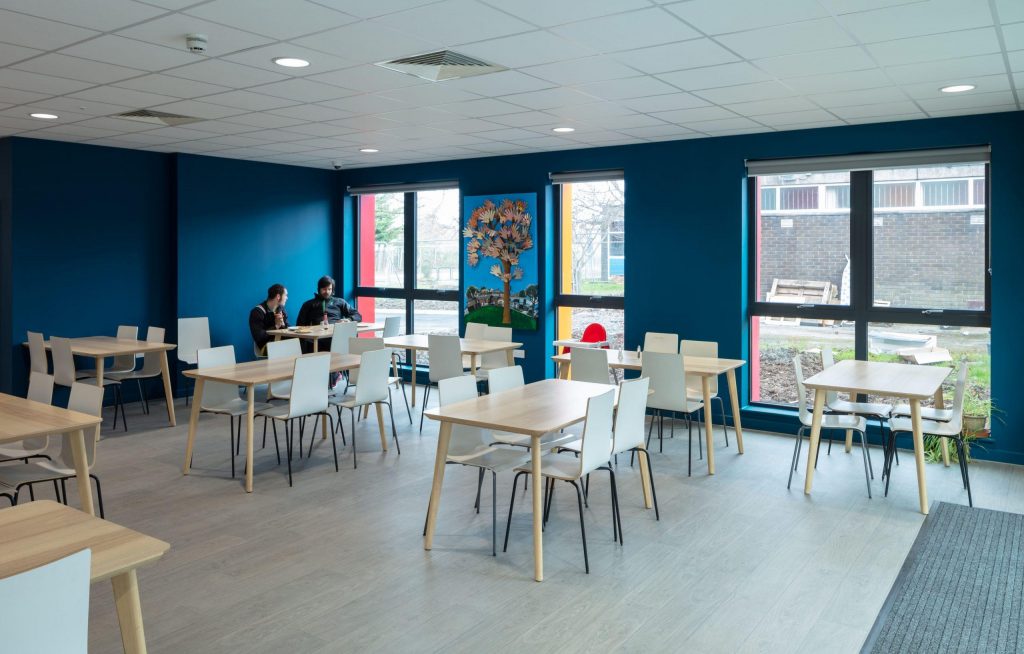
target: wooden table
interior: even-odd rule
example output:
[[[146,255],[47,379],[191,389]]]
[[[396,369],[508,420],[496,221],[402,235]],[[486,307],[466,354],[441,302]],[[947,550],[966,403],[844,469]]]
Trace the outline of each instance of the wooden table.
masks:
[[[860,393],[908,399],[910,407],[913,430],[913,443],[918,483],[921,514],[928,513],[923,437],[920,413],[920,400],[936,397],[937,406],[942,406],[942,383],[950,372],[951,368],[852,360],[843,360],[806,380],[805,387],[815,390],[814,410],[805,483],[805,494],[811,492],[822,418],[827,391],[847,392],[853,397]]]
[[[168,543],[70,508],[49,500],[40,500],[0,510],[0,579],[32,569],[88,548],[91,552],[91,583],[111,579],[124,650],[127,654],[146,653],[146,647],[136,569],[160,558],[171,547]]]
[[[156,352],[160,354],[161,372],[165,394],[169,424],[173,427],[176,423],[167,352],[176,348],[176,344],[166,343],[156,343],[133,339],[122,339],[106,336],[90,336],[70,339],[73,355],[94,358],[97,384],[102,387],[105,358],[123,355]],[[44,344],[47,349],[52,348],[48,339]]]
[[[713,431],[712,412],[710,408],[710,381],[712,377],[722,374],[726,374],[731,403],[731,408],[739,455],[744,453],[739,401],[736,382],[735,370],[746,364],[745,360],[687,356],[684,359],[685,373],[701,376],[705,423],[705,434],[709,475],[715,474],[715,459],[713,443]],[[618,351],[607,350],[608,364],[610,369],[641,371],[642,367],[642,357],[638,357],[635,351],[623,351],[623,359],[618,359]],[[568,379],[571,363],[571,353],[553,356],[552,360],[558,363],[560,379]]]
[[[194,398],[198,398],[192,404],[183,470],[185,476],[190,471],[196,428],[201,410],[203,387],[207,380],[246,387],[248,407],[246,418],[247,433],[245,491],[253,492],[253,457],[255,386],[292,379],[296,357],[283,357],[272,360],[264,359],[231,365],[187,370],[182,373],[195,380]],[[358,368],[360,360],[358,355],[331,353],[330,372],[338,372]],[[383,449],[387,450],[386,441],[381,419],[380,432]],[[321,420],[322,436],[326,439],[327,421]]]
[[[326,326],[318,325],[304,327],[267,330],[267,333],[274,336],[276,341],[282,338],[295,338],[312,341],[314,353],[318,352],[318,346],[319,340],[332,338],[336,323],[332,323]],[[367,323],[359,322],[357,328],[357,334],[381,331],[385,328],[383,323]]]
[[[471,370],[475,375],[477,367],[478,355],[493,352],[505,351],[507,356],[507,362],[509,366],[513,365],[513,351],[522,346],[522,343],[507,341],[498,341],[482,339],[460,338],[461,353],[471,357]],[[411,402],[414,407],[416,403],[416,352],[423,350],[428,350],[428,336],[424,334],[408,334],[383,339],[385,346],[398,349],[414,350],[413,355],[410,359],[411,365]]]
[[[562,380],[548,379],[518,388],[424,411],[426,417],[441,422],[440,427],[424,545],[425,550],[431,550],[452,428],[455,423],[491,430],[531,435],[531,463],[533,478],[533,528],[536,581],[543,581],[542,513],[541,450],[540,440],[545,434],[552,433],[585,419],[588,399],[618,387],[608,385]],[[645,456],[639,456],[645,506],[651,508],[649,473]]]
[[[47,435],[68,434],[70,438],[82,510],[89,515],[95,515],[85,444],[85,430],[92,430],[97,439],[102,418],[98,416],[94,416],[5,394],[0,394],[0,444],[19,441]]]

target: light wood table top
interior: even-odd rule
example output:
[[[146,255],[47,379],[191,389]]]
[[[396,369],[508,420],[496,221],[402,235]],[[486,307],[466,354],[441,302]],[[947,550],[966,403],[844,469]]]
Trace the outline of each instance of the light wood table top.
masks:
[[[460,346],[462,354],[482,354],[516,349],[522,346],[522,343],[518,342],[460,338]],[[428,334],[407,334],[385,338],[383,343],[388,347],[401,349],[424,350],[428,349]]]
[[[103,420],[98,416],[94,416],[10,395],[0,394],[0,444],[51,434],[58,434],[98,426]]]
[[[326,326],[319,325],[307,326],[279,329],[267,330],[267,333],[276,337],[287,337],[298,338],[306,340],[314,340],[332,338],[336,323],[332,323]],[[357,333],[364,333],[380,331],[384,329],[383,323],[367,323],[359,322],[357,328]]]
[[[70,339],[72,352],[77,355],[91,357],[108,357],[121,355],[172,350],[176,348],[176,344],[170,343],[154,343],[143,340],[131,339],[123,339],[107,336],[90,336]],[[47,349],[51,348],[50,340],[46,340],[44,344]],[[22,344],[27,347],[28,342]]]
[[[185,370],[182,374],[189,377],[246,386],[290,379],[293,375],[295,357],[285,357],[276,359],[264,359],[231,365]],[[360,359],[358,355],[330,353],[331,359],[330,371],[337,372],[358,368]]]
[[[685,371],[689,374],[694,374],[702,376],[715,376],[741,367],[746,364],[745,360],[704,357],[684,356],[684,363]],[[642,357],[638,357],[635,351],[624,350],[622,361],[618,357],[618,350],[605,350],[608,358],[608,364],[611,369],[633,370],[638,371],[642,370]],[[571,354],[567,353],[550,357],[560,365],[571,363]]]
[[[951,371],[948,367],[851,360],[844,360],[805,380],[805,387],[813,389],[844,391],[854,394],[861,393],[883,396],[910,398],[921,400],[932,398]]]

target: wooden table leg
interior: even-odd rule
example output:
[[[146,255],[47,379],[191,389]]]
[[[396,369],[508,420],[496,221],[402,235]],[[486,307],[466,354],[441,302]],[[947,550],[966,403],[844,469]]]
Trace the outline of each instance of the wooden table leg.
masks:
[[[807,469],[805,479],[805,493],[810,494],[813,482],[813,477],[816,461],[817,449],[820,438],[822,418],[826,394],[824,390],[816,388],[815,393],[814,407],[811,431],[808,449],[808,458]]]
[[[559,362],[558,367],[559,378],[565,380],[569,379],[570,366],[569,362]]]
[[[193,394],[194,396],[189,423],[186,450],[183,468],[183,474],[188,476],[190,469],[197,425],[201,407],[203,389],[205,381],[204,377],[197,377],[195,381]]]
[[[918,483],[920,506],[920,510],[922,514],[928,515],[928,504],[926,482],[926,474],[924,456],[924,449],[922,427],[920,412],[920,401],[917,399],[910,399],[911,416],[913,429],[913,439],[914,453]]]
[[[642,490],[644,505],[647,510],[653,508],[648,457],[648,454],[642,444],[639,449],[643,450],[643,454],[637,453],[637,457],[639,461],[640,472],[642,483]]]
[[[411,406],[416,406],[416,399],[417,367],[416,356],[418,351],[411,349],[412,355],[410,358],[411,378]]]
[[[255,385],[250,384],[246,386],[247,396],[247,404],[246,423],[247,431],[246,454],[246,471],[245,490],[250,493],[253,492],[253,461],[254,421]]]
[[[939,438],[944,466],[949,467],[950,463],[948,443],[948,439]],[[934,407],[936,410],[940,410],[944,408],[943,388],[940,386],[937,390],[934,396]]]
[[[84,512],[90,515],[96,516],[94,508],[85,442],[85,431],[80,429],[70,433],[69,437],[72,450],[81,505]],[[95,430],[98,439],[99,425]]]
[[[95,361],[96,381],[97,387],[101,389],[101,393],[103,393],[104,365],[105,361],[104,357],[96,357]],[[95,436],[97,443],[100,438],[100,430],[97,428]],[[115,420],[117,415],[117,407],[115,402]]]
[[[313,338],[312,341],[312,352],[314,353],[318,353],[318,348],[319,338]]]
[[[169,423],[172,427],[176,426],[176,419],[174,405],[174,399],[171,385],[168,359],[166,350],[161,352],[161,373],[165,394],[165,398],[167,406],[167,411]]]
[[[506,352],[507,366],[514,366],[514,349],[507,349]]]
[[[112,578],[112,583],[116,609],[119,621],[123,647],[125,654],[143,654],[147,651],[146,646],[136,570],[131,569]]]
[[[713,438],[713,427],[711,405],[710,400],[711,396],[710,391],[710,378],[707,376],[701,376],[704,406],[706,449],[709,475],[715,475],[714,443]]]
[[[321,425],[322,440],[326,440],[328,435],[327,424],[328,426],[328,415],[326,412],[319,417]]]
[[[734,368],[727,371],[726,375],[730,396],[732,415],[734,422],[734,430],[739,454],[744,454],[742,431],[739,401],[735,373]]]
[[[381,403],[377,402],[375,406],[382,449],[385,453],[388,450],[387,439],[385,432],[382,408]]]
[[[470,370],[471,374],[475,376],[477,373],[477,354],[474,353],[470,355]]]
[[[542,496],[542,489],[544,485],[544,481],[541,475],[541,453],[540,436],[533,436],[531,447],[531,458],[533,509],[533,532],[535,563],[535,581],[543,582],[543,542],[542,529],[543,523]]]
[[[452,429],[452,422],[441,422],[440,427],[435,461],[432,487],[428,507],[426,533],[424,539],[424,550],[432,550],[432,541],[435,529],[437,513],[439,508],[442,484],[445,472],[447,455]]]
[[[849,454],[852,450],[853,436],[853,430],[846,430],[845,435],[845,452]]]

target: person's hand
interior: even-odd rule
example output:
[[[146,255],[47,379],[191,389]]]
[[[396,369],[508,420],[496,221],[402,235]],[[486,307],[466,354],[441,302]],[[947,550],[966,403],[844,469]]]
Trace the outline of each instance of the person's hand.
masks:
[[[282,328],[284,324],[284,318],[282,313],[279,312],[275,314],[275,324],[276,328]]]

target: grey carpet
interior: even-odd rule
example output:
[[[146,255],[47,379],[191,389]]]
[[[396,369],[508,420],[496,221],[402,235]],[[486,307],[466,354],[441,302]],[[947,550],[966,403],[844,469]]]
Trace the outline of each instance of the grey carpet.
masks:
[[[981,652],[994,654],[1024,651],[1024,539],[1024,515],[939,503],[926,519],[863,647],[862,652]]]

